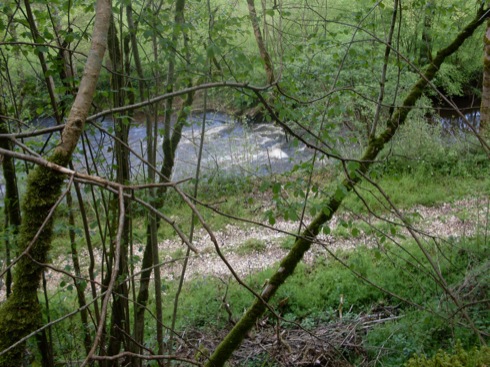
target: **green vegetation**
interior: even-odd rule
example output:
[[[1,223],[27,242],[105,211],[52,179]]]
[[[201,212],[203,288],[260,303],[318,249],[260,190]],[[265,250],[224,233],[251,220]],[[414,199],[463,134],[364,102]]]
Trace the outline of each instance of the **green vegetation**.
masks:
[[[456,310],[441,288],[435,287],[430,270],[426,268],[424,256],[416,244],[406,240],[401,247],[390,244],[374,249],[360,248],[353,251],[337,252],[334,257],[318,258],[314,265],[302,265],[278,293],[271,303],[276,308],[281,300],[288,299],[287,304],[277,308],[284,319],[284,327],[293,327],[287,323],[292,321],[310,329],[339,321],[339,309],[344,308],[343,319],[356,318],[360,315],[386,311],[387,321],[370,327],[364,337],[363,346],[370,357],[388,366],[399,366],[405,362],[415,353],[431,355],[441,348],[450,349],[458,339],[466,350],[479,342],[460,316],[453,316]],[[483,239],[464,239],[457,242],[448,242],[437,245],[425,244],[451,289],[460,291],[457,295],[470,305],[467,309],[479,323],[479,327],[486,331],[490,328],[488,304],[478,302],[488,298],[490,276],[489,249],[483,245]],[[222,304],[223,295],[227,295],[224,302],[228,302],[236,318],[253,298],[234,282],[226,284],[219,280],[209,277],[201,280],[197,279],[188,283],[182,301],[179,329],[200,328],[205,332],[230,326],[228,316]],[[247,278],[247,283],[258,291],[272,273],[272,269]],[[166,297],[171,299],[173,286],[170,282]],[[264,317],[274,324],[272,314]]]
[[[484,346],[480,348],[473,348],[468,351],[464,350],[461,344],[457,343],[453,353],[448,353],[442,350],[438,351],[436,355],[428,359],[426,356],[417,356],[410,359],[408,363],[405,364],[406,367],[438,367],[436,366],[444,367],[463,366],[472,367],[487,366],[490,362],[490,350],[488,347]]]
[[[237,248],[234,252],[240,255],[244,255],[251,254],[255,252],[259,252],[257,253],[263,252],[266,250],[267,246],[262,240],[252,238],[247,240]]]
[[[247,334],[248,345],[259,340],[273,340],[274,352],[265,343],[246,357],[240,352],[230,364],[251,367],[303,364],[408,366],[480,366],[488,364],[489,307],[490,275],[490,169],[487,120],[474,128],[441,123],[446,97],[473,111],[481,95],[483,23],[490,2],[337,0],[203,1],[113,1],[109,34],[104,65],[89,114],[102,113],[85,125],[83,140],[68,139],[70,132],[82,133],[85,115],[74,120],[61,139],[56,131],[34,138],[25,134],[67,121],[89,55],[93,13],[101,14],[93,1],[31,0],[0,5],[0,144],[15,152],[15,171],[0,157],[4,175],[15,190],[3,193],[0,236],[0,303],[0,324],[13,324],[0,339],[0,366],[27,364],[49,366],[82,364],[96,340],[95,358],[123,354],[116,360],[99,361],[102,367],[119,364],[143,367],[162,362],[144,359],[152,355],[178,356],[183,366],[186,358],[204,364],[224,363],[225,357],[214,357],[218,349],[230,354]],[[250,131],[262,127],[254,122],[272,122],[287,131],[287,143],[279,133],[261,136],[261,144],[266,147],[270,166],[240,175],[222,171],[217,164],[223,157],[236,164],[234,156],[202,158],[200,122],[189,114],[212,110],[235,116]],[[200,273],[180,279],[182,262],[215,257],[218,246],[223,246],[223,255],[243,259],[288,252],[284,261],[238,280],[231,275]],[[75,178],[51,221],[11,272],[7,264],[29,245],[72,175],[33,166],[32,157],[48,157],[69,142],[71,146],[61,164],[77,144],[73,168],[89,175]],[[318,334],[326,330],[336,331],[317,338],[330,350],[313,361],[299,361],[316,348],[292,352],[287,340],[290,332]],[[182,160],[177,150],[182,137],[197,156],[191,164],[214,166],[206,172],[186,173],[187,177],[201,177],[166,186]],[[307,159],[282,175],[269,170],[276,163],[269,153],[287,146],[289,155],[294,145]],[[230,238],[229,228],[247,229],[258,221],[275,235],[268,240],[252,232],[249,239]],[[134,153],[123,147],[132,141],[127,129],[146,126],[145,137]],[[53,321],[51,325],[6,354],[1,354],[12,342]],[[20,211],[18,191],[23,202],[22,225],[17,225],[14,210]],[[201,253],[187,255],[186,241],[193,241]],[[267,85],[269,57],[277,80]],[[282,233],[286,221],[294,221],[293,233]],[[253,162],[258,153],[247,147],[244,154]],[[438,213],[431,223],[423,213],[429,209]],[[253,292],[269,301],[270,310],[257,300]],[[250,24],[254,5],[259,24]],[[227,339],[225,333],[235,326],[236,334]],[[30,292],[10,292],[20,285]],[[193,93],[180,93],[184,88],[194,88]],[[213,243],[215,233],[224,234]],[[189,127],[191,136],[181,134]]]
[[[414,242],[399,233],[398,227],[382,221],[371,226],[360,220],[349,220],[341,223],[331,234],[337,239],[356,239],[359,233],[377,237],[381,243],[376,249],[363,247],[350,251],[338,251],[331,255],[316,258],[314,264],[300,266],[292,277],[278,292],[271,304],[277,308],[281,300],[288,299],[287,304],[279,307],[284,327],[294,327],[293,322],[311,330],[319,326],[338,323],[342,297],[343,320],[349,320],[385,308],[394,311],[393,320],[370,327],[363,338],[362,346],[368,356],[387,366],[397,366],[405,363],[409,366],[431,366],[431,359],[416,357],[407,362],[412,355],[439,355],[433,359],[452,361],[456,357],[436,351],[440,349],[449,350],[459,341],[457,353],[466,353],[477,361],[485,357],[470,351],[478,342],[459,315],[455,317],[456,310],[441,288],[435,285],[432,273],[423,254]],[[432,206],[471,197],[480,197],[488,201],[488,162],[479,160],[481,153],[478,149],[467,151],[463,160],[456,162],[459,169],[437,171],[437,161],[409,168],[407,164],[390,165],[386,171],[375,173],[377,182],[389,196],[395,206],[409,210],[418,205]],[[484,236],[490,225],[488,215],[479,218],[479,236],[449,239],[436,242],[424,241],[424,245],[451,289],[457,290],[466,303],[475,305],[466,308],[481,330],[490,330],[487,300],[490,281],[489,247]],[[199,329],[206,334],[230,326],[229,315],[223,307],[223,302],[228,302],[235,320],[254,298],[231,279],[223,281],[210,275],[200,279],[194,279],[185,284],[180,304],[176,330]],[[207,182],[207,191],[214,194],[206,197],[206,201],[226,213],[250,218],[261,219],[255,209],[271,198],[274,203],[273,182],[269,182],[261,200],[248,201],[260,189],[249,178]],[[372,185],[365,183],[359,187],[360,196],[354,196],[345,203],[342,213],[366,213],[366,202],[370,210],[383,213],[389,211],[389,206]],[[59,346],[58,352],[65,359],[77,359],[77,346],[82,343],[80,326],[70,318],[54,327],[53,331],[68,336],[56,342]],[[59,318],[76,303],[76,293],[71,281],[66,277],[50,299],[51,319]],[[68,214],[62,205],[54,229],[55,237],[53,257],[69,253],[67,231],[62,219]],[[190,217],[190,211],[177,196],[171,195],[167,201],[166,211],[177,219]],[[267,245],[261,240],[253,238],[239,245],[234,252],[242,256],[264,251]],[[256,291],[260,291],[275,269],[270,269],[248,277],[245,281]],[[206,221],[220,230],[233,221],[202,207]],[[170,303],[174,297],[177,281],[163,281],[164,303]],[[285,237],[273,245],[289,250],[295,241],[293,237]],[[409,139],[398,141],[392,155],[408,149]],[[249,362],[251,366],[275,364],[265,356]],[[315,181],[331,175],[333,166],[315,173]],[[176,237],[171,229],[162,225],[159,234],[162,238]],[[295,185],[286,185],[281,188],[290,197],[294,197]],[[447,146],[448,155],[460,154],[460,145]],[[184,258],[186,252],[180,249],[169,254],[172,259]],[[135,243],[142,242],[145,232],[133,232]],[[294,182],[294,176],[274,177],[275,181]],[[442,137],[433,141],[433,150],[446,143]],[[165,323],[171,320],[171,308],[166,308],[164,316]],[[393,235],[398,238],[399,243],[395,244],[385,238]],[[415,214],[410,222],[416,225],[421,219]],[[468,209],[462,208],[459,216],[466,218]],[[144,218],[134,217],[135,223],[144,223]],[[349,357],[353,364],[359,356],[354,354]],[[146,333],[151,341],[153,332],[150,328]],[[241,212],[236,212],[239,203],[250,203],[240,206]],[[134,260],[137,265],[142,259],[138,256]],[[269,313],[264,319],[275,320]],[[81,231],[77,228],[77,236],[82,236]],[[423,154],[423,149],[413,151]],[[71,265],[64,269],[70,271]]]

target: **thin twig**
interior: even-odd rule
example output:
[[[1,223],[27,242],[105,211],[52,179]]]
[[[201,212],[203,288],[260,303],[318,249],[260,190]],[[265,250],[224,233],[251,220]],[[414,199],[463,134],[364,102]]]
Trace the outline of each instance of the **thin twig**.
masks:
[[[64,192],[63,192],[55,203],[49,211],[47,216],[33,238],[24,251],[11,262],[0,274],[0,278],[19,261],[22,257],[27,255],[34,244],[35,244],[54,214],[56,209],[69,191],[73,182],[74,177],[72,174],[67,188]]]
[[[119,271],[119,263],[121,248],[121,239],[122,237],[125,219],[125,210],[123,189],[120,185],[118,194],[119,208],[119,222],[118,229],[115,241],[115,263],[111,273],[110,281],[102,305],[101,314],[97,331],[92,347],[81,366],[82,367],[86,366],[93,357],[98,346],[101,340],[105,324],[104,320],[105,320],[108,310],[109,299],[110,299]]]

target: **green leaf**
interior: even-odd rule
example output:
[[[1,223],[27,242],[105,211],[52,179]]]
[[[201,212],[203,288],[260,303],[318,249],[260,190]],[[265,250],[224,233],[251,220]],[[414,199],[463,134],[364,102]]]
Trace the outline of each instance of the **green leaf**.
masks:
[[[220,48],[214,43],[212,43],[207,47],[206,52],[208,58],[211,59],[217,55],[219,55],[221,52]]]
[[[353,227],[351,231],[351,233],[354,237],[358,237],[360,234],[360,230],[358,228],[354,227]]]
[[[273,214],[271,212],[268,218],[269,224],[273,226],[274,224],[275,226],[276,220]]]
[[[359,162],[351,161],[347,163],[347,170],[350,177],[350,178],[354,178],[358,176],[357,170],[360,168],[360,164]]]
[[[281,189],[281,184],[276,182],[276,183],[273,184],[272,189],[273,193],[277,195],[278,194],[280,193]]]
[[[35,51],[36,49],[36,53],[44,53],[48,52],[48,47],[44,46],[36,46]]]
[[[340,201],[342,200],[347,196],[348,192],[346,188],[343,184],[339,184],[335,192],[334,196],[336,200]]]

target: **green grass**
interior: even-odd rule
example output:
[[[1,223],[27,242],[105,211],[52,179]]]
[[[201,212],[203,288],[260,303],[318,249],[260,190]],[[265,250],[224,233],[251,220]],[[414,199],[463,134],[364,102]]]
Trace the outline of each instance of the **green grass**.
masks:
[[[358,314],[371,313],[374,308],[393,307],[398,318],[370,328],[362,338],[368,358],[377,359],[386,366],[400,366],[415,354],[432,356],[440,348],[450,350],[458,339],[466,350],[477,342],[475,337],[465,325],[465,321],[445,295],[442,289],[435,284],[430,268],[422,252],[412,241],[405,241],[402,248],[386,242],[383,247],[371,249],[361,247],[349,252],[336,252],[336,259],[329,257],[316,258],[315,266],[300,264],[294,274],[278,292],[270,303],[287,320],[296,322],[308,329],[314,329],[317,325],[339,321],[340,298],[343,298],[344,319],[356,318]],[[490,250],[483,238],[465,239],[442,243],[438,246],[428,244],[426,248],[451,290],[458,290],[458,297],[469,305],[466,309],[480,329],[490,331],[490,315],[486,304],[478,301],[488,299],[490,295]],[[186,282],[181,296],[177,324],[177,330],[199,329],[205,333],[212,333],[216,330],[231,327],[223,302],[229,304],[236,321],[253,300],[253,296],[231,279],[203,276]],[[81,330],[77,319],[70,318],[55,326],[55,331],[67,335],[68,344],[59,341],[61,358],[70,359],[81,342]],[[50,297],[51,319],[59,317],[76,305],[75,291],[68,283]],[[164,304],[164,322],[169,325],[177,280],[165,283]],[[255,291],[260,291],[275,269],[267,269],[244,279]],[[249,242],[246,248],[262,248],[262,243],[254,239]],[[366,282],[362,277],[391,293],[386,293]],[[403,302],[400,297],[423,307],[421,308]],[[149,328],[148,343],[154,342]],[[148,307],[153,310],[154,305],[150,300]]]
[[[442,290],[435,285],[431,270],[424,256],[415,244],[407,241],[402,248],[387,243],[383,249],[375,249],[359,248],[355,251],[338,253],[337,256],[344,264],[332,258],[319,258],[314,267],[301,264],[290,279],[279,291],[272,304],[276,306],[278,301],[288,297],[288,306],[282,308],[282,312],[293,314],[299,320],[310,315],[329,314],[338,307],[341,294],[344,298],[344,308],[356,313],[368,311],[375,304],[402,304],[402,308],[410,309],[410,305],[403,304],[400,298],[408,300],[416,304],[428,304],[442,296]],[[225,318],[224,310],[219,311],[219,304],[226,287],[224,283],[211,277],[189,282],[184,303],[188,305],[185,314],[186,321],[195,326],[212,325]],[[463,279],[469,265],[474,266],[490,254],[488,249],[482,245],[481,240],[469,240],[459,243],[446,243],[440,247],[430,246],[426,249],[449,284],[456,284]],[[231,281],[228,287],[228,300],[236,315],[240,315],[243,309],[248,306],[251,299],[237,284]],[[272,274],[273,268],[248,277],[247,282],[255,289],[259,289]],[[399,297],[397,298],[385,293],[362,280],[361,277],[367,278],[373,283]],[[208,316],[199,311],[203,308],[216,311],[224,317],[221,319],[211,312]]]
[[[259,253],[264,252],[267,248],[267,244],[262,240],[257,239],[253,238],[250,238],[238,246],[234,251],[234,253],[241,255],[246,255],[254,253]]]
[[[281,288],[271,303],[277,307],[280,300],[288,298],[287,306],[278,309],[285,319],[298,322],[309,329],[320,323],[338,321],[340,298],[344,298],[343,309],[355,314],[369,312],[373,307],[395,306],[400,317],[396,321],[385,323],[371,329],[364,340],[364,345],[371,358],[380,358],[385,365],[397,366],[406,361],[414,353],[434,353],[441,347],[448,348],[459,338],[466,348],[476,342],[475,336],[465,327],[458,324],[462,319],[459,313],[456,317],[452,314],[456,309],[429,275],[422,272],[428,265],[419,249],[413,243],[406,243],[404,250],[392,246],[382,253],[377,249],[362,248],[352,252],[337,254],[347,267],[332,259],[320,259],[315,267],[300,265],[291,279]],[[482,297],[488,297],[488,283],[477,285],[474,279],[489,279],[488,250],[477,240],[469,240],[441,247],[444,256],[435,247],[428,249],[451,288],[456,289],[466,282],[478,288]],[[218,281],[213,286],[210,282],[204,287],[202,282],[191,285],[191,297],[185,303],[192,306],[186,310],[186,321],[195,326],[206,327],[222,327],[226,325],[226,316],[216,301],[211,307],[207,297],[201,300],[199,294],[204,294],[212,299],[220,299],[225,289]],[[228,301],[238,317],[252,299],[234,284],[230,284],[228,291]],[[488,309],[482,305],[468,308],[469,312],[483,330],[490,328]],[[375,284],[402,298],[423,306],[422,310],[385,293],[361,280],[358,275],[365,277]],[[249,278],[249,282],[256,288],[271,275],[271,269]],[[199,311],[202,306],[209,312],[211,308],[218,313],[206,320]],[[468,265],[476,268],[474,276],[467,275]],[[379,355],[381,344],[387,349]],[[344,317],[348,317],[348,312],[344,310]],[[196,322],[192,321],[194,311]]]
[[[397,207],[403,209],[408,209],[417,205],[434,206],[442,203],[453,202],[464,198],[482,196],[490,194],[490,176],[480,177],[467,177],[463,178],[455,176],[429,176],[419,173],[417,174],[401,174],[396,177],[384,176],[378,180],[378,184],[388,196],[391,202]],[[343,205],[351,211],[357,213],[367,213],[366,202],[370,210],[383,212],[390,209],[390,205],[379,192],[377,189],[368,183],[364,182],[357,189],[359,196],[355,194],[350,195],[345,201]]]

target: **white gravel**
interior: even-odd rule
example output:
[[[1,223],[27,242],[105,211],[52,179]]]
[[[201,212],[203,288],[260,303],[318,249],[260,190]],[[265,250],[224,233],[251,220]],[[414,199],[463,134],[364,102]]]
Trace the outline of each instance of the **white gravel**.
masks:
[[[222,230],[214,232],[219,246],[229,264],[240,277],[268,268],[279,262],[287,253],[282,244],[288,235],[282,232],[297,233],[299,223],[289,222],[278,220],[273,228],[248,224],[228,225]],[[418,231],[423,232],[422,238],[436,237],[446,239],[451,237],[474,236],[476,230],[489,219],[489,198],[479,199],[473,198],[447,203],[432,207],[416,206],[404,214],[416,213],[414,224]],[[215,276],[228,279],[231,275],[230,270],[218,255],[208,233],[203,229],[198,229],[194,235],[194,245],[200,251],[197,255],[191,252],[186,273],[186,279],[205,276]],[[347,250],[362,246],[372,247],[378,245],[378,237],[371,235],[367,235],[361,231],[357,237],[344,235],[350,230],[342,231],[336,230],[340,218],[334,217],[329,225],[333,234],[321,234],[317,241],[306,255],[304,261],[311,263],[320,257],[328,256],[328,251]],[[179,239],[168,239],[161,242],[159,246],[161,252],[160,261],[165,263],[161,268],[162,277],[167,280],[180,278],[186,248]],[[71,283],[67,276],[52,269],[47,269],[45,274],[50,289],[58,288],[63,279]],[[53,259],[54,267],[71,272],[71,260],[68,255]],[[244,252],[247,240],[259,240],[266,246],[258,251]],[[344,220],[362,220],[373,225],[380,224],[379,220],[371,216],[354,216],[344,215]],[[79,256],[84,275],[88,278],[89,257],[84,249]],[[140,262],[135,264],[135,272],[139,271],[143,254],[143,245],[134,246],[135,254],[139,256]],[[0,300],[5,299],[5,286],[0,284]],[[97,264],[101,264],[101,254],[99,250],[95,254]],[[398,232],[408,238],[409,234],[405,228]],[[395,215],[389,215],[388,220],[397,221]],[[309,223],[309,217],[305,223]]]

